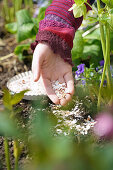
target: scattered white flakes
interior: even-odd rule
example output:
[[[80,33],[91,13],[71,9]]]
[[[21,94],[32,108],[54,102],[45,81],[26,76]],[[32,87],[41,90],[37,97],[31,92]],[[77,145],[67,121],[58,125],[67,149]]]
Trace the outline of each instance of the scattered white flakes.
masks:
[[[81,115],[84,115],[83,110],[80,109],[78,103],[71,111],[67,110],[59,110],[58,111],[59,107],[57,109],[57,107],[53,105],[53,107],[51,104],[52,111],[54,115],[58,118],[58,123],[55,127],[56,131],[56,135],[61,134],[62,131],[62,134],[66,136],[69,135],[72,129],[75,130],[75,135],[87,135],[91,130],[94,126],[96,122],[92,119],[90,115],[87,116],[87,119],[83,119],[85,118]]]
[[[57,80],[58,81],[53,81],[52,83],[52,87],[55,92],[55,93],[59,99],[65,98],[68,91],[68,89],[66,87],[66,83],[61,83]]]
[[[62,130],[60,129],[58,129],[56,130],[58,134],[62,134]]]

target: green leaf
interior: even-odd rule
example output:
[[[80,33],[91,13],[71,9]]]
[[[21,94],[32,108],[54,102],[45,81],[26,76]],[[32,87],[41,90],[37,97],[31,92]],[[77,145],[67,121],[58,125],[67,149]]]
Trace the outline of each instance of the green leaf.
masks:
[[[88,1],[86,0],[74,0],[74,2],[78,5],[80,5]]]
[[[7,88],[3,88],[4,95],[3,96],[3,103],[6,108],[10,110],[12,109],[11,100],[11,95],[8,89]]]
[[[87,59],[90,55],[90,57],[93,56],[98,57],[99,51],[100,51],[100,47],[98,45],[94,44],[90,45],[85,45],[84,48],[83,55],[80,57],[83,59]]]
[[[6,108],[10,110],[12,110],[12,106],[19,103],[22,99],[24,97],[24,93],[25,93],[29,90],[20,91],[22,92],[13,95],[12,96],[7,88],[4,88],[3,90],[4,94],[3,99],[3,103]]]
[[[85,42],[83,54],[81,55],[81,59],[84,60],[89,60],[90,64],[93,64],[96,68],[98,65],[100,60],[102,59],[103,55],[102,51],[101,42],[97,40],[89,40],[87,43]]]
[[[72,7],[72,8],[69,9],[69,11],[73,10],[73,13],[75,18],[80,18],[78,17],[84,16],[85,17],[87,12],[86,5],[84,4],[77,6],[79,5],[74,4]]]
[[[29,11],[24,9],[25,10],[21,10],[16,13],[17,21],[18,28],[17,33],[17,38],[18,42],[20,42],[24,40],[30,38],[34,38],[32,37],[36,36],[37,30],[37,28],[31,17],[29,13]]]
[[[73,43],[72,56],[72,60],[76,59],[80,57],[81,57],[81,56],[83,52],[84,47],[84,43],[82,35],[82,32],[81,31],[77,31],[75,35],[75,37]]]
[[[21,91],[21,92],[16,94],[12,96],[11,100],[11,104],[12,106],[19,103],[22,99],[24,96],[24,94],[29,90],[23,90],[25,91]]]
[[[15,54],[18,55],[21,53],[23,53],[24,50],[28,50],[30,48],[30,44],[28,43],[29,44],[25,44],[17,45],[14,51]]]
[[[5,27],[7,31],[13,34],[15,34],[17,31],[17,23],[15,22],[7,24],[6,23]]]

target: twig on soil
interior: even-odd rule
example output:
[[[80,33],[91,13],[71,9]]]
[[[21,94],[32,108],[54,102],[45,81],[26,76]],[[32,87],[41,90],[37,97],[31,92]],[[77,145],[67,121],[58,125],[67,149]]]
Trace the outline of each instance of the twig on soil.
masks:
[[[6,60],[7,59],[15,55],[13,54],[15,53],[11,53],[7,55],[0,58],[0,61]]]

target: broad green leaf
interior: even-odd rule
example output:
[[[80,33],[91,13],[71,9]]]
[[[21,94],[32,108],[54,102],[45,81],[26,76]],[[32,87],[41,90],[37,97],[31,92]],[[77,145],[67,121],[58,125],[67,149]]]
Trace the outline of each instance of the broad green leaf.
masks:
[[[11,95],[8,89],[7,88],[3,88],[4,95],[3,96],[3,103],[6,108],[10,110],[12,109],[11,100]]]
[[[17,104],[21,101],[24,96],[24,94],[29,90],[23,90],[25,91],[21,91],[21,92],[16,94],[12,96],[11,101],[11,105],[13,105]]]
[[[32,37],[36,36],[37,30],[37,28],[31,17],[29,13],[29,11],[24,9],[25,10],[21,10],[16,13],[17,21],[18,30],[17,31],[17,38],[18,42],[20,42],[24,40],[30,38],[34,38]]]
[[[24,50],[28,50],[30,48],[30,44],[20,44],[22,45],[17,45],[14,51],[15,54],[18,55],[21,53],[23,53]]]
[[[13,34],[15,34],[17,31],[17,23],[15,22],[7,24],[6,23],[5,27],[7,31]]]
[[[78,18],[82,16],[86,16],[87,8],[86,10],[86,6],[87,5],[83,4],[79,6],[78,7],[75,3],[73,6],[69,11],[73,9],[73,13],[75,18]]]
[[[94,57],[92,56],[96,57],[100,57],[97,55],[99,55],[100,49],[99,45],[93,44],[91,45],[85,45],[84,48],[83,55],[80,57],[84,60],[85,60],[89,58],[90,57]]]
[[[81,56],[83,52],[84,47],[84,43],[82,35],[82,32],[78,31],[75,33],[75,37],[73,43],[72,56],[72,60],[76,59],[80,57],[81,57]]]

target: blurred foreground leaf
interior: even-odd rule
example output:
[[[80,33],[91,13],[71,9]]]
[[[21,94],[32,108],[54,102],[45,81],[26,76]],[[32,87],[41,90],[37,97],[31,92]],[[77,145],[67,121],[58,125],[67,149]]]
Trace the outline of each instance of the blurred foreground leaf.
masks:
[[[3,113],[0,113],[0,135],[6,136],[9,137],[7,136],[12,137],[16,137],[20,135],[20,132],[18,128],[17,129],[17,125],[13,119],[10,119],[10,117],[9,113],[5,112],[1,112]]]

